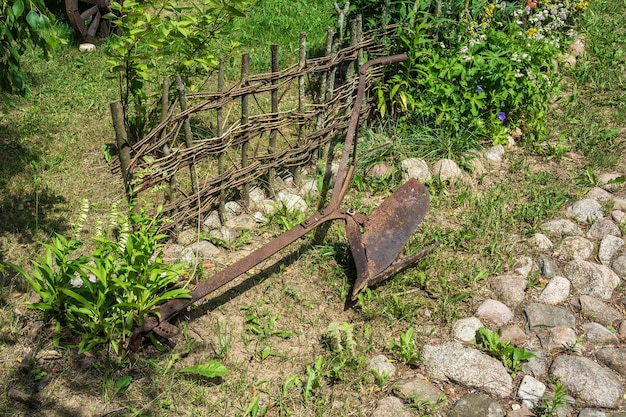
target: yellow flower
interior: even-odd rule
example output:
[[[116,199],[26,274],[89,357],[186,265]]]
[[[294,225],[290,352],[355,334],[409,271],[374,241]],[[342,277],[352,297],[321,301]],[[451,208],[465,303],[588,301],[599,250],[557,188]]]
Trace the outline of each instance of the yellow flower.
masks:
[[[529,28],[526,32],[526,36],[529,38],[533,37],[536,34],[538,30],[536,28],[532,27],[533,28]]]

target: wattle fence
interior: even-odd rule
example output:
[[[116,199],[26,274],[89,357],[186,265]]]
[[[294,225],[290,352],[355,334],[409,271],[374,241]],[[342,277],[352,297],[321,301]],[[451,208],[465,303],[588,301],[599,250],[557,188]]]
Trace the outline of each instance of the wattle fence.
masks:
[[[271,72],[255,75],[249,73],[249,54],[242,54],[240,78],[232,85],[225,89],[223,60],[217,73],[216,92],[187,93],[180,78],[165,81],[162,92],[162,111],[160,123],[143,138],[132,144],[126,140],[120,102],[111,103],[119,156],[113,163],[121,169],[130,198],[141,198],[163,206],[163,212],[171,221],[170,226],[200,221],[211,210],[218,209],[223,219],[225,200],[238,199],[249,206],[249,191],[252,186],[262,186],[273,196],[275,176],[288,172],[299,182],[301,169],[321,157],[326,146],[333,138],[343,135],[348,124],[357,85],[358,68],[366,57],[370,59],[389,54],[385,44],[397,28],[389,26],[374,33],[362,33],[360,18],[351,22],[349,46],[339,48],[341,28],[336,31],[328,29],[325,55],[318,58],[306,58],[306,35],[301,33],[299,61],[283,69],[279,69],[277,44],[271,47]],[[381,69],[374,68],[368,76],[368,87],[381,76]],[[361,120],[368,119],[372,107],[367,99],[361,110]]]

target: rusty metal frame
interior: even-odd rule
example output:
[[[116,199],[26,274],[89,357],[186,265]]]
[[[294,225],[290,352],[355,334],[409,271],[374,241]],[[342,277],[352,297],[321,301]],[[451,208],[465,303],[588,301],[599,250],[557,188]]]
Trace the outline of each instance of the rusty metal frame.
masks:
[[[402,258],[400,252],[417,226],[423,219],[428,209],[428,193],[425,187],[414,179],[408,181],[368,217],[350,210],[344,210],[339,207],[350,185],[356,165],[356,134],[359,120],[360,110],[365,93],[367,69],[374,65],[386,65],[401,62],[407,59],[407,55],[401,54],[367,61],[360,69],[358,89],[334,186],[328,206],[248,255],[209,278],[200,282],[191,292],[191,299],[174,299],[160,306],[157,311],[146,318],[142,326],[135,329],[131,335],[128,349],[137,350],[140,346],[143,337],[152,331],[162,337],[170,338],[178,333],[178,329],[168,321],[189,306],[253,268],[322,224],[332,220],[345,220],[348,239],[357,270],[357,275],[352,294],[353,299],[366,287],[377,284],[410,264],[425,257],[436,247],[437,243],[429,246],[406,258]]]

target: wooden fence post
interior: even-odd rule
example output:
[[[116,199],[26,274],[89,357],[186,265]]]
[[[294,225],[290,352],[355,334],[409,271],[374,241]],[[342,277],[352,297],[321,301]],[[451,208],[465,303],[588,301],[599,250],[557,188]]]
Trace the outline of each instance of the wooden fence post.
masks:
[[[178,93],[179,102],[181,110],[184,111],[188,109],[187,104],[186,91],[185,86],[179,74],[176,74],[176,81]],[[190,124],[189,117],[186,117],[184,121],[184,130],[185,144],[187,148],[191,148],[193,145],[193,137]],[[192,190],[194,194],[198,194],[198,184],[197,175],[195,167],[195,163],[196,162],[192,161],[189,167],[191,182]]]
[[[300,32],[299,49],[299,59],[298,70],[300,74],[298,78],[298,106],[297,111],[302,120],[298,128],[298,146],[303,146],[305,138],[304,113],[305,89],[305,77],[302,73],[306,65],[306,32]],[[302,166],[297,166],[294,175],[294,181],[297,186],[300,186],[302,181]]]
[[[242,56],[241,84],[242,88],[248,86],[249,70],[249,54],[245,52]],[[241,123],[243,127],[248,123],[249,117],[249,113],[248,94],[243,94],[241,100]],[[245,141],[242,145],[241,154],[241,162],[242,168],[246,168],[249,164],[249,142]],[[242,196],[245,206],[249,208],[250,202],[250,188],[248,183],[242,185]]]
[[[161,121],[164,122],[167,118],[168,113],[169,109],[169,98],[170,78],[169,76],[165,76],[163,84],[161,102]],[[171,202],[175,200],[176,196],[176,185],[175,172],[172,172],[169,180],[168,189],[166,193],[166,197],[167,201]],[[163,152],[166,157],[169,157],[171,154],[171,150],[168,144],[164,144],[163,148]],[[167,134],[167,130],[165,126],[161,132],[161,138],[164,138]],[[155,139],[156,142],[156,136]]]
[[[129,172],[130,156],[130,147],[125,127],[122,104],[119,99],[110,103],[111,115],[115,133],[116,143],[118,150],[121,171],[127,197],[130,201],[132,197]]]
[[[278,44],[271,44],[271,70],[272,74],[271,85],[275,86],[277,83],[277,77],[279,69],[278,60]],[[272,120],[278,120],[278,88],[273,87],[271,91],[271,104]],[[269,135],[268,154],[273,154],[276,150],[276,140],[278,132],[276,128],[272,128]],[[270,167],[268,174],[268,186],[271,197],[275,197],[274,183],[274,179],[276,175],[276,170],[274,167]]]
[[[225,203],[226,193],[224,189],[221,189],[218,205],[218,215],[223,226],[225,222]],[[219,62],[218,77],[218,82],[217,89],[220,94],[224,88],[224,58],[221,58]],[[217,137],[222,138],[224,126],[223,115],[223,111],[222,107],[217,107]],[[224,151],[221,151],[218,156],[218,174],[221,178],[225,170],[224,165]]]

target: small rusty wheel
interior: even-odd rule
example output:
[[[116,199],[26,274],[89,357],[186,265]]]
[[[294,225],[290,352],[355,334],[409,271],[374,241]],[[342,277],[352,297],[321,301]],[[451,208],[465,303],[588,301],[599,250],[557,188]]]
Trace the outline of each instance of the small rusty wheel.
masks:
[[[97,43],[97,37],[107,37],[110,31],[111,21],[102,17],[111,12],[110,4],[110,0],[65,0],[66,11],[71,25],[79,33],[82,42]]]

